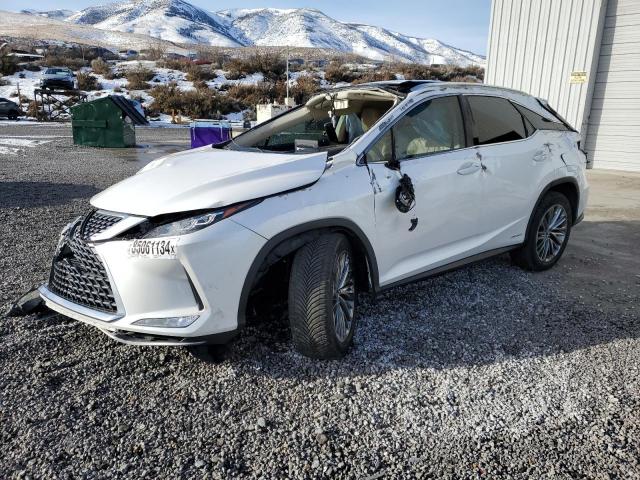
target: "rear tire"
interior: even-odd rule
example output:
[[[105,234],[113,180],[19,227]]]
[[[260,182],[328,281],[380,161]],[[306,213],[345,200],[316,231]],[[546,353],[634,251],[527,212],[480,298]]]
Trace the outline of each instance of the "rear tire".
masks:
[[[561,257],[568,242],[572,226],[572,208],[567,198],[559,192],[551,191],[546,194],[535,209],[527,235],[525,243],[517,250],[511,251],[511,258],[515,264],[527,270],[534,271],[541,271],[549,269],[555,265]]]
[[[326,234],[303,247],[296,253],[291,270],[289,288],[289,319],[293,344],[297,351],[311,358],[332,359],[343,357],[351,345],[356,328],[356,317],[357,295],[354,272],[354,256],[348,240],[343,234]]]

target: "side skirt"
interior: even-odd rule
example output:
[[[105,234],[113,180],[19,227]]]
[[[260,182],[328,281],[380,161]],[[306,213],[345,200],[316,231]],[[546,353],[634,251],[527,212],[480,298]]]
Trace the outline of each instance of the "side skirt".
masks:
[[[518,248],[522,245],[518,244],[487,251],[432,269],[380,287],[378,292],[393,288],[399,286],[420,281],[429,278],[438,276],[460,268],[464,266],[484,260],[510,251]]]

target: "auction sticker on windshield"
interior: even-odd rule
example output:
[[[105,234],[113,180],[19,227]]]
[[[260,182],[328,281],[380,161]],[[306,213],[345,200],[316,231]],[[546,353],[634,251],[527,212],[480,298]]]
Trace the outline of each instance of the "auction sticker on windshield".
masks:
[[[134,240],[129,247],[129,256],[137,258],[153,258],[172,259],[176,258],[178,238],[163,238],[165,239]]]

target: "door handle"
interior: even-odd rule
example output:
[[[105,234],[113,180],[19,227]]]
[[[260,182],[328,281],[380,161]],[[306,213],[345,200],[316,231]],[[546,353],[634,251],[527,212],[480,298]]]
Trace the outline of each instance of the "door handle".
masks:
[[[533,159],[536,162],[541,162],[547,160],[548,156],[546,151],[541,150],[539,151],[538,151],[534,154]]]
[[[461,165],[457,171],[458,174],[463,175],[468,175],[474,173],[478,171],[482,168],[482,165],[478,162],[472,161],[468,161]]]

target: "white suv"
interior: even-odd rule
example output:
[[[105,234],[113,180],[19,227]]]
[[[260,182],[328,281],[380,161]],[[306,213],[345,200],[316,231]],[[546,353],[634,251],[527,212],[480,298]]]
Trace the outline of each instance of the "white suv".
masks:
[[[181,152],[151,162],[137,174],[92,197],[93,210],[64,228],[53,262],[50,279],[39,291],[47,305],[60,313],[95,326],[114,339],[133,344],[201,345],[226,341],[238,332],[257,293],[283,283],[288,290],[288,310],[293,344],[303,354],[320,359],[344,356],[351,343],[357,324],[358,292],[375,292],[432,275],[490,256],[509,251],[516,264],[534,271],[552,267],[564,252],[572,226],[581,220],[589,192],[585,175],[586,155],[580,150],[579,135],[545,103],[524,93],[481,85],[411,81],[366,84],[319,93],[305,104],[253,128],[225,144]]]

